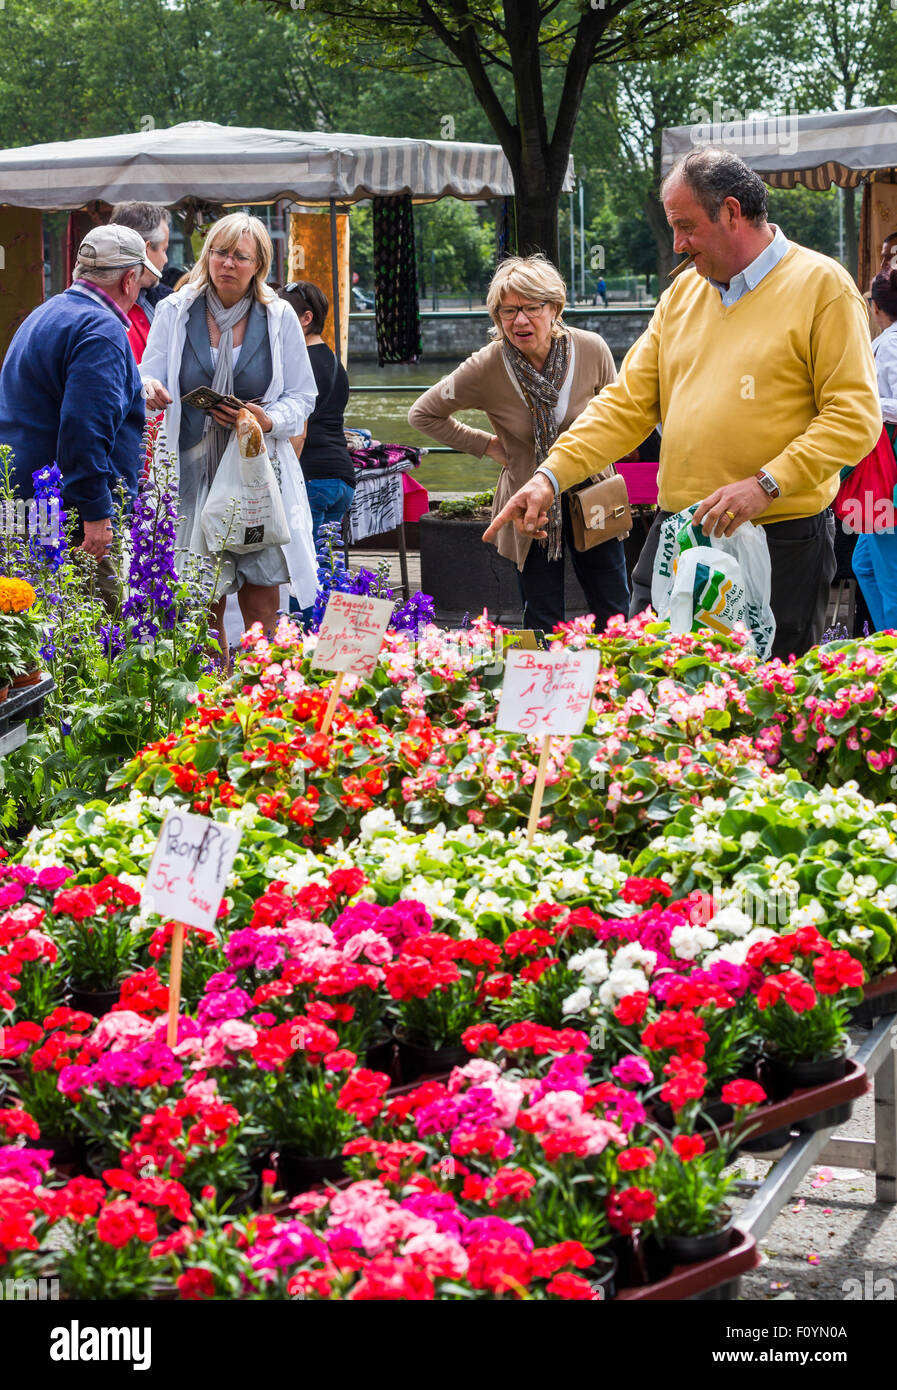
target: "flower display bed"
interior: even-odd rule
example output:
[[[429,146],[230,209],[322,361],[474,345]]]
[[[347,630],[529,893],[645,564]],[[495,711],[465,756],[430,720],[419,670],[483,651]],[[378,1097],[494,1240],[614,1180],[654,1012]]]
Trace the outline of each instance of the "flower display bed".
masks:
[[[146,746],[114,776],[109,799],[91,801],[30,836],[0,871],[0,1254],[12,1277],[58,1277],[66,1297],[350,1300],[601,1299],[609,1295],[610,1252],[621,1254],[620,1298],[729,1297],[757,1258],[752,1238],[730,1225],[731,1156],[756,1138],[839,1122],[868,1084],[862,1066],[845,1061],[846,1023],[869,981],[897,962],[897,809],[850,784],[810,786],[793,767],[771,769],[750,701],[788,687],[791,668],[759,668],[737,641],[677,636],[646,620],[614,625],[603,638],[595,704],[583,737],[553,741],[541,821],[530,844],[524,833],[538,747],[494,728],[507,634],[484,621],[460,634],[390,632],[371,676],[346,680],[326,735],[327,677],[310,666],[316,641],[283,621],[271,643],[250,632],[235,680],[195,696],[184,724]],[[214,932],[187,929],[175,1045],[166,1043],[172,922],[141,913],[139,890],[165,814],[181,808],[232,823],[242,835]],[[783,1095],[782,1069],[833,1057],[845,1075]],[[625,1289],[635,1252],[653,1250],[647,1284]],[[597,641],[574,622],[555,639],[575,647]],[[68,1004],[92,1000],[96,1015]]]

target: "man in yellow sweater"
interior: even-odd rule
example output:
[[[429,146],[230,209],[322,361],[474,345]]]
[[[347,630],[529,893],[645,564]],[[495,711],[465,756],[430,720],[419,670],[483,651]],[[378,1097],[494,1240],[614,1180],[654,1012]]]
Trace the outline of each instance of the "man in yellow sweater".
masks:
[[[882,426],[866,306],[849,274],[836,261],[792,243],[767,220],[767,192],[760,178],[729,151],[701,149],[684,156],[667,177],[661,192],[676,251],[694,260],[661,297],[648,328],[628,352],[617,381],[607,386],[555,443],[541,468],[494,519],[484,540],[509,521],[539,538],[552,497],[629,453],[659,425],[663,428],[658,481],[660,510],[634,570],[631,616],[648,606],[660,524],[664,516],[696,503],[705,535],[730,535],[746,521],[764,525],[772,568],[771,604],[777,626],[773,656],[800,655],[820,639],[834,571],[834,518],[828,508],[838,489],[840,468],[855,464],[873,448]]]

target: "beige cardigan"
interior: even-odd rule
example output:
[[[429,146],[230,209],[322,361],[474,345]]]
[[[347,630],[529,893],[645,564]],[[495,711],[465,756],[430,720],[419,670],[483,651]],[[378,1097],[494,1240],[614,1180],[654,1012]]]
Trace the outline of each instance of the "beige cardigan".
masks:
[[[463,453],[483,458],[491,435],[452,418],[457,411],[476,409],[485,412],[508,460],[497,481],[493,506],[494,517],[512,495],[532,477],[536,468],[532,415],[511,379],[503,358],[500,338],[469,356],[455,371],[424,393],[413,405],[407,418],[414,428]],[[591,399],[616,378],[612,354],[599,334],[570,327],[575,353],[574,372],[568,407],[560,426],[560,433],[569,428]],[[502,528],[495,543],[500,554],[511,560],[522,570],[532,540],[518,533],[511,523]]]

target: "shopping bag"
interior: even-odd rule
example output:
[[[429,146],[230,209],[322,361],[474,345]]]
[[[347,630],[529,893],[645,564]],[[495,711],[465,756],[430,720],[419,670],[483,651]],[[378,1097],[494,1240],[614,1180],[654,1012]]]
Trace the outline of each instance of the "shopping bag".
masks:
[[[832,506],[834,513],[842,522],[845,531],[850,534],[874,534],[894,530],[897,517],[894,504],[897,473],[893,441],[897,426],[885,424],[874,449],[857,464],[843,480]]]
[[[769,658],[775,633],[775,621],[770,605],[771,571],[768,547],[763,528],[745,522],[729,537],[704,536],[701,527],[692,523],[697,504],[663,520],[652,580],[652,603],[659,617],[670,621],[672,632],[688,632],[706,628],[726,634],[742,626],[748,633],[760,660]]]
[[[226,550],[238,553],[247,553],[271,546],[284,546],[290,538],[286,515],[276,475],[265,448],[255,457],[242,457],[235,433],[224,451],[201,513],[202,532],[209,550],[214,555]]]

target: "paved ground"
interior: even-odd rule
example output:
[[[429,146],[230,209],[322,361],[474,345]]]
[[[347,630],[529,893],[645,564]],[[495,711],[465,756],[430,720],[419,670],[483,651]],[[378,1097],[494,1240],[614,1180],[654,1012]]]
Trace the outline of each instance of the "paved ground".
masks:
[[[742,1298],[748,1302],[780,1299],[841,1301],[851,1292],[855,1297],[897,1298],[897,1207],[875,1202],[875,1176],[858,1170],[815,1166],[809,1173],[760,1243],[765,1261],[742,1282]],[[873,1139],[874,1133],[872,1091],[856,1102],[850,1122],[835,1133],[847,1137]],[[764,1178],[771,1165],[744,1154],[736,1164],[744,1179]],[[862,1042],[867,1034],[859,1028],[851,1033],[854,1043]]]

